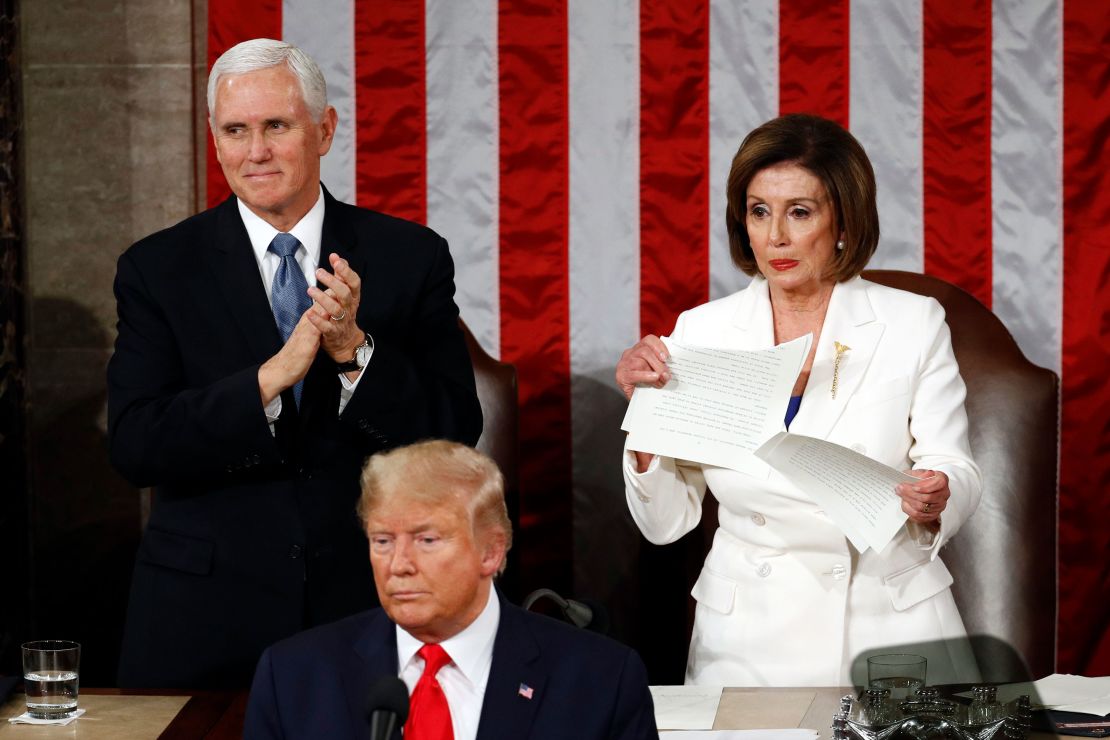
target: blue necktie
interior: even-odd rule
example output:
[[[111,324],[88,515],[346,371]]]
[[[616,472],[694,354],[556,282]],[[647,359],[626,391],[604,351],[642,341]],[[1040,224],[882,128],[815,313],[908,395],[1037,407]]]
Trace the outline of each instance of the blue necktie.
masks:
[[[287,341],[305,311],[310,307],[312,302],[307,293],[308,286],[301,268],[294,255],[301,245],[297,238],[287,233],[278,233],[270,243],[269,250],[279,256],[280,263],[273,279],[271,295],[272,307],[277,326],[281,334],[283,341]],[[298,381],[293,387],[295,402],[299,406],[304,381]]]

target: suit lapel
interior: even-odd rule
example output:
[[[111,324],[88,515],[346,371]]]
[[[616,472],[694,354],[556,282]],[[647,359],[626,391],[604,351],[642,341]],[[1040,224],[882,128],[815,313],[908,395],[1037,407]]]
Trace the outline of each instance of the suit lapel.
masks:
[[[731,321],[732,329],[735,333],[735,337],[727,338],[734,341],[739,349],[754,350],[768,349],[775,345],[773,317],[767,281],[761,278],[755,278],[746,290],[740,294],[740,299]]]
[[[810,376],[799,412],[791,426],[791,432],[819,438],[827,438],[849,401],[859,388],[885,328],[884,324],[877,322],[863,281],[858,278],[835,286],[823,326]],[[836,363],[836,342],[848,348],[842,352],[838,369]],[[834,372],[837,380],[836,397],[832,395]]]
[[[350,261],[356,249],[356,235],[349,220],[344,217],[341,211],[341,205],[324,187],[325,211],[321,239],[320,266],[330,272],[333,271],[328,258],[329,254],[335,253]]]
[[[235,199],[232,195],[219,206],[216,216],[216,232],[211,248],[203,250],[203,256],[226,304],[226,314],[241,332],[253,358],[262,363],[280,350],[282,343],[251,246],[246,230],[239,215]]]
[[[336,668],[341,671],[344,690],[355,738],[366,735],[367,722],[364,714],[368,688],[377,680],[386,675],[398,676],[396,637],[395,626],[381,609],[374,611],[366,627],[355,643],[352,650],[346,654],[344,663]]]
[[[500,620],[494,646],[491,667],[480,718],[476,740],[499,740],[503,738],[529,738],[536,713],[544,697],[548,675],[540,663],[541,648],[526,623],[521,610],[507,602],[499,593],[501,604]]]
[[[326,352],[320,350],[305,379],[300,418],[300,426],[302,430],[311,428],[319,422],[317,418],[322,413],[333,419],[339,401],[339,383],[333,362]],[[324,220],[321,235],[319,266],[330,273],[335,273],[328,258],[332,252],[347,260],[358,271],[360,267],[353,258],[356,243],[354,231],[348,220],[343,217],[339,202],[323,187],[325,205]],[[317,285],[322,291],[327,288],[318,281]]]

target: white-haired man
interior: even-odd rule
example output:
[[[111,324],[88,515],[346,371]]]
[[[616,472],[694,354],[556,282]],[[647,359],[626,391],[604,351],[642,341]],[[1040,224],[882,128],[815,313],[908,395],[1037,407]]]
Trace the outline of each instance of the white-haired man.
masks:
[[[382,607],[301,634],[273,646],[263,654],[252,686],[244,735],[247,740],[310,738],[353,739],[367,736],[366,706],[370,686],[385,676],[401,676],[410,694],[410,713],[404,729],[405,740],[641,740],[658,737],[644,665],[634,651],[608,639],[519,609],[498,596],[492,581],[503,565],[511,537],[500,472],[491,460],[475,450],[453,442],[428,441],[373,456],[365,467],[359,511],[368,535],[370,559]]]
[[[135,243],[119,260],[116,283],[119,334],[108,372],[111,457],[117,468],[136,485],[158,488],[136,562],[120,666],[123,686],[245,686],[264,647],[297,631],[365,609],[372,601],[364,559],[365,537],[349,512],[358,495],[358,474],[366,455],[433,435],[473,444],[481,432],[481,414],[455,304],[452,262],[444,239],[424,227],[336,201],[320,184],[320,159],[330,149],[338,118],[327,102],[324,77],[309,55],[285,42],[257,38],[231,48],[213,65],[208,84],[209,119],[219,161],[234,195],[218,206]]]

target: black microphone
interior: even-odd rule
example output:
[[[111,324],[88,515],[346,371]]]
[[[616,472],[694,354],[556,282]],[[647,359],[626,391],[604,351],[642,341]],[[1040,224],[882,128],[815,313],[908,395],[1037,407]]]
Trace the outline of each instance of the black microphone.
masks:
[[[523,601],[523,608],[528,611],[540,598],[547,598],[555,602],[566,618],[577,627],[586,629],[604,634],[608,632],[608,618],[604,608],[599,604],[569,599],[565,599],[551,589],[541,588],[529,594]]]
[[[384,676],[371,685],[366,697],[365,712],[370,725],[370,740],[390,740],[399,726],[403,726],[407,718],[409,710],[409,695],[405,684],[398,676]]]

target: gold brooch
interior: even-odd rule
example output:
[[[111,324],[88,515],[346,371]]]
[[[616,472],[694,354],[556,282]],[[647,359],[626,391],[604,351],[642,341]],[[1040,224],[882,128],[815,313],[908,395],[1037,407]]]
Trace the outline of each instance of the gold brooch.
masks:
[[[836,354],[834,362],[834,369],[831,390],[831,396],[834,401],[837,395],[839,370],[842,358],[845,353],[851,348],[834,340],[834,345]]]

